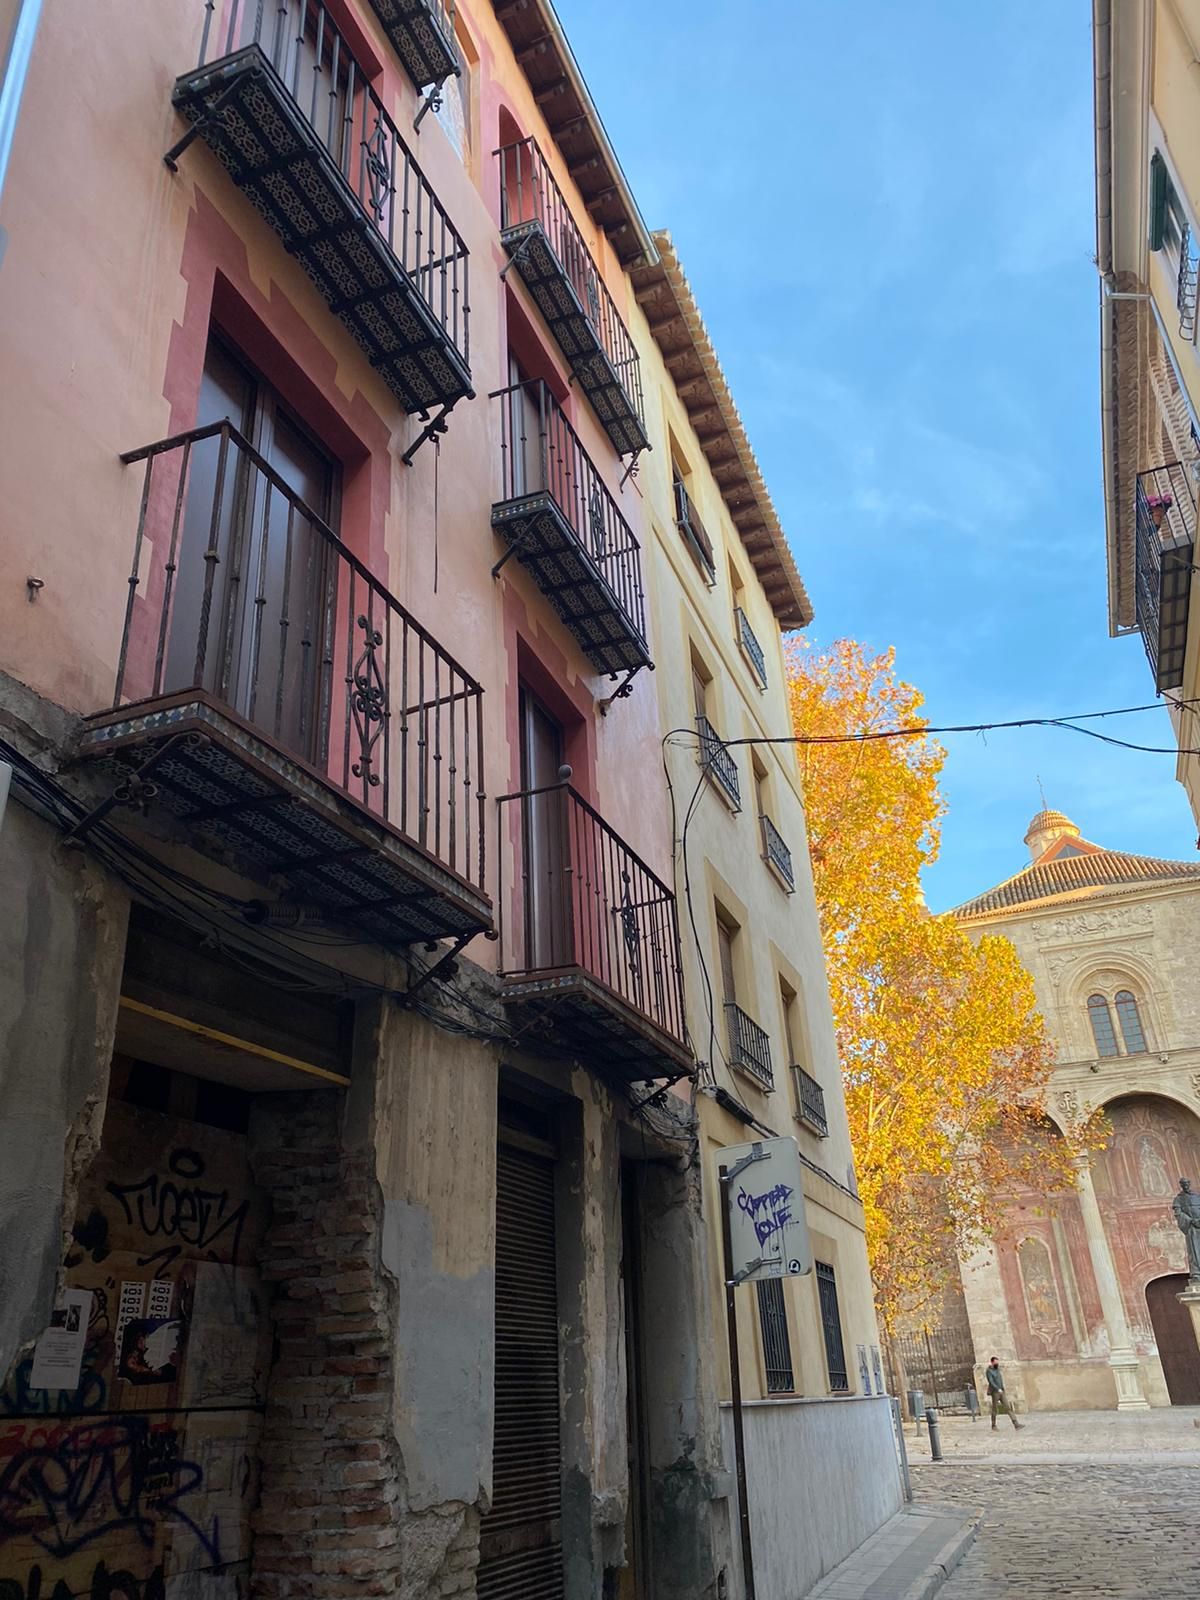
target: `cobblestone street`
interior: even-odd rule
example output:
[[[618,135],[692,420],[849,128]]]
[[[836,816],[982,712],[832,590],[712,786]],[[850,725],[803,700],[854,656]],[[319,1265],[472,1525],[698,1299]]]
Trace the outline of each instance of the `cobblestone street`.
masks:
[[[914,1495],[918,1501],[984,1512],[976,1542],[940,1593],[940,1600],[1036,1600],[1052,1596],[1121,1600],[1184,1592],[1200,1583],[1200,1551],[1195,1533],[1200,1522],[1200,1432],[1191,1425],[1199,1412],[1175,1408],[1168,1412],[1033,1416],[1019,1435],[949,1419],[947,1459],[936,1466],[912,1446]]]

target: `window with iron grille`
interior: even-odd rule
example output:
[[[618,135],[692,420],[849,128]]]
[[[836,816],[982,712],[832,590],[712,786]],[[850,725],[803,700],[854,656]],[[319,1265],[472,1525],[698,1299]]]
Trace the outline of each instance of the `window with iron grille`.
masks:
[[[814,1263],[818,1289],[830,1387],[835,1392],[849,1391],[849,1384],[840,1317],[835,1272],[833,1266],[819,1261]]]
[[[758,1304],[768,1393],[788,1393],[794,1391],[795,1386],[787,1319],[785,1293],[782,1279],[770,1278],[757,1280]]]
[[[1186,206],[1170,175],[1166,161],[1161,152],[1155,151],[1150,164],[1150,204],[1149,235],[1150,249],[1164,252],[1176,276],[1176,295],[1180,335],[1190,341],[1195,340],[1197,329],[1197,294],[1200,283],[1200,262]]]

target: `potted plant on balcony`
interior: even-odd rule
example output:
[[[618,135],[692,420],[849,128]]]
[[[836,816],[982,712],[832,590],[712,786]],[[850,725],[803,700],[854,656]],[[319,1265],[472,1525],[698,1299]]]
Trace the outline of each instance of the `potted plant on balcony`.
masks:
[[[1171,494],[1156,494],[1147,497],[1147,506],[1156,528],[1160,530],[1167,513],[1174,503]]]

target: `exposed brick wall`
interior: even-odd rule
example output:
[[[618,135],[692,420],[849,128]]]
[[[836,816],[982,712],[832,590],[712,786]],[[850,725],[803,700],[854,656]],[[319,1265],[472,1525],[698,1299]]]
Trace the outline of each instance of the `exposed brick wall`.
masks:
[[[256,1178],[271,1197],[272,1213],[262,1252],[262,1276],[273,1288],[271,1314],[275,1343],[262,1444],[261,1503],[255,1518],[252,1593],[263,1600],[335,1600],[339,1597],[473,1597],[479,1522],[474,1510],[458,1504],[412,1515],[405,1507],[403,1466],[392,1428],[394,1369],[391,1301],[397,1287],[380,1263],[381,1203],[371,1152],[347,1153],[339,1146],[340,1096],[270,1096],[257,1110],[251,1137]]]
[[[253,1142],[256,1177],[271,1196],[272,1214],[263,1245],[262,1276],[274,1289],[270,1314],[276,1341],[262,1445],[262,1496],[254,1527],[253,1590],[260,1597],[394,1596],[400,1591],[399,1468],[390,1427],[392,1393],[389,1291],[379,1264],[379,1207],[369,1158],[345,1155],[338,1146],[339,1096],[316,1094],[271,1098],[256,1113]]]

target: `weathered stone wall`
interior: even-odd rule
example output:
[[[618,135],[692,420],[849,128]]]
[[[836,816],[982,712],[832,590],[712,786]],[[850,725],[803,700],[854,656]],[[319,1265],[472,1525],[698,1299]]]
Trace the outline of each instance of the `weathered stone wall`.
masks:
[[[0,1091],[0,1376],[7,1370],[20,1344],[36,1335],[48,1321],[80,1179],[97,1148],[115,1027],[128,904],[123,888],[83,854],[63,851],[58,830],[34,816],[13,796],[0,831]]]

